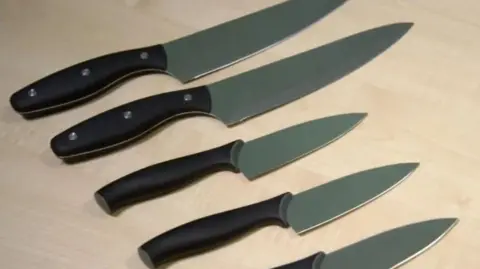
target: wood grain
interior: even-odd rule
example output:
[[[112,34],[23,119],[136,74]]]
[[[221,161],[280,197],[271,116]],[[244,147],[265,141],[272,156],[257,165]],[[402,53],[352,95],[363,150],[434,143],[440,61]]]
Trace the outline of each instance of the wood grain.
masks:
[[[460,224],[437,245],[401,268],[474,269],[480,267],[480,220],[479,213],[480,166],[478,133],[480,129],[480,16],[480,2],[473,0],[454,1],[442,0],[353,0],[323,20],[280,45],[250,59],[186,85],[162,75],[151,75],[129,82],[102,98],[79,108],[38,120],[26,121],[12,111],[7,102],[10,94],[32,81],[76,62],[110,52],[168,41],[269,6],[282,1],[276,0],[156,0],[92,0],[76,1],[44,0],[40,1],[4,0],[0,2],[0,69],[1,79],[0,138],[0,267],[12,269],[37,268],[79,268],[146,268],[137,257],[136,248],[152,236],[192,219],[264,199],[285,191],[296,192],[356,171],[396,162],[419,161],[422,165],[407,181],[381,199],[329,225],[303,236],[298,236],[292,231],[274,227],[266,228],[226,247],[174,263],[174,268],[269,268],[301,258],[320,250],[330,251],[396,226],[437,217],[460,217]],[[213,119],[201,117],[181,121],[126,150],[81,164],[65,165],[50,152],[48,143],[51,137],[70,125],[112,107],[140,97],[216,81],[372,27],[402,21],[414,22],[415,26],[401,41],[374,61],[347,77],[308,97],[233,128],[228,128]],[[106,216],[93,201],[93,193],[106,183],[149,164],[206,149],[237,138],[250,139],[289,125],[323,116],[347,112],[368,112],[369,116],[362,125],[336,143],[295,163],[253,182],[239,175],[220,173],[180,192],[129,208],[117,217]]]

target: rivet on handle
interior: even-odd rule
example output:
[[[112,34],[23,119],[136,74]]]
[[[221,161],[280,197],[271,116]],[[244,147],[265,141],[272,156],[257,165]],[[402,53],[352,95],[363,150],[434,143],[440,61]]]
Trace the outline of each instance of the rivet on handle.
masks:
[[[184,101],[188,102],[192,100],[192,95],[190,94],[185,94],[184,97]]]
[[[130,111],[125,111],[124,113],[123,111],[123,116],[125,119],[129,119],[132,118],[132,112]]]
[[[91,72],[90,69],[86,68],[82,70],[82,73],[81,71],[82,76],[89,76]]]
[[[68,139],[71,141],[73,141],[77,139],[78,137],[78,136],[75,132],[71,132],[68,136]]]
[[[149,56],[148,52],[143,52],[140,54],[140,58],[144,60],[148,59],[149,57]]]
[[[33,88],[32,88],[28,91],[28,95],[31,97],[35,97],[37,94],[36,90]]]

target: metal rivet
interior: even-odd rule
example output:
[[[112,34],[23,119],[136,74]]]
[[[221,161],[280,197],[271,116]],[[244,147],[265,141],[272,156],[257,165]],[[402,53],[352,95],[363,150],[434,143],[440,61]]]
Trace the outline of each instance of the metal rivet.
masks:
[[[81,71],[82,76],[89,76],[91,72],[90,69],[86,68],[82,70],[82,73]]]
[[[144,60],[147,59],[148,59],[149,55],[148,52],[143,52],[140,54],[140,58]]]
[[[184,101],[186,101],[187,102],[192,100],[192,95],[190,94],[185,94],[184,97]]]
[[[71,141],[73,141],[77,139],[78,137],[78,136],[75,132],[71,132],[68,136],[68,139]]]
[[[126,119],[128,119],[132,118],[132,112],[130,111],[126,111],[123,113],[123,117]]]
[[[32,88],[28,91],[28,95],[31,97],[33,97],[37,95],[37,93],[35,89],[33,88]]]

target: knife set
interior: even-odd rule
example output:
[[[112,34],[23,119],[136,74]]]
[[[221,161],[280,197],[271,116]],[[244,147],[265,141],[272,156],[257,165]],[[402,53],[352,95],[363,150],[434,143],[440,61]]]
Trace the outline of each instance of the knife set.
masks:
[[[67,162],[84,160],[108,153],[133,143],[151,131],[180,116],[209,115],[229,126],[243,122],[250,118],[280,107],[319,90],[355,71],[386,51],[409,31],[413,23],[395,23],[367,30],[223,80],[207,85],[155,95],[133,101],[106,111],[72,126],[51,139],[51,148],[55,155]],[[316,22],[344,4],[347,0],[291,0],[164,44],[113,53],[82,62],[54,73],[27,86],[11,95],[11,106],[26,118],[40,117],[63,111],[99,97],[106,91],[126,80],[151,72],[168,74],[186,83],[256,54],[276,44]],[[264,201],[201,218],[160,234],[139,247],[138,254],[147,266],[153,268],[177,258],[214,248],[261,226],[272,225],[289,228],[301,234],[331,222],[371,202],[404,181],[417,167],[419,163],[398,163],[356,172],[296,194],[285,193]],[[94,193],[97,204],[108,214],[116,214],[121,208],[183,188],[207,175],[220,171],[242,173],[248,180],[253,180],[332,143],[356,127],[366,117],[367,113],[348,113],[324,117],[294,125],[248,141],[239,139],[212,149],[148,166],[109,183]],[[357,268],[384,269],[395,268],[421,253],[446,234],[458,221],[454,218],[443,218],[420,222],[398,227],[329,253],[320,252],[276,268],[352,269]]]

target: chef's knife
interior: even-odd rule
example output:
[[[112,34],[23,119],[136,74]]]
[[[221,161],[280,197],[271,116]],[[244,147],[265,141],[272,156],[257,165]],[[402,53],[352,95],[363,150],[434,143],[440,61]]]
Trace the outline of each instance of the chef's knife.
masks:
[[[314,23],[327,15],[346,2],[346,0],[290,0],[248,15],[172,41],[164,44],[128,50],[102,56],[82,62],[54,73],[27,86],[12,95],[10,101],[13,108],[26,117],[37,117],[73,107],[99,96],[107,90],[130,78],[154,72],[159,72],[171,75],[183,83],[193,80],[233,64],[269,48]]]
[[[182,115],[209,114],[229,126],[239,123],[249,118],[293,101],[338,80],[362,66],[384,51],[404,35],[411,27],[412,23],[399,23],[372,29],[288,58],[209,85],[151,96],[116,107],[84,121],[55,136],[51,141],[51,149],[59,157],[65,159],[84,159],[109,152],[126,145],[143,136],[172,118]]]
[[[392,269],[400,267],[423,253],[440,241],[459,221],[455,218],[439,218],[410,224],[386,231],[335,251],[328,254],[321,252],[298,261],[278,267],[272,269],[381,269]]]
[[[273,198],[254,204],[209,216],[190,222],[166,232],[150,240],[138,248],[138,253],[145,264],[153,268],[165,262],[188,255],[202,252],[226,243],[230,240],[245,234],[259,227],[270,225],[277,225],[285,228],[292,227],[294,231],[300,234],[330,222],[370,202],[388,191],[397,185],[416,169],[419,163],[400,163],[358,172],[313,188],[294,195],[288,192]]]
[[[156,164],[134,172],[108,184],[95,193],[95,198],[100,207],[110,214],[114,213],[123,207],[155,197],[181,188],[201,177],[219,171],[224,170],[243,173],[248,179],[252,180],[262,175],[287,164],[318,149],[327,145],[343,136],[357,125],[365,118],[366,114],[358,113],[352,113],[333,116],[302,123],[247,142],[237,140],[216,148]]]

